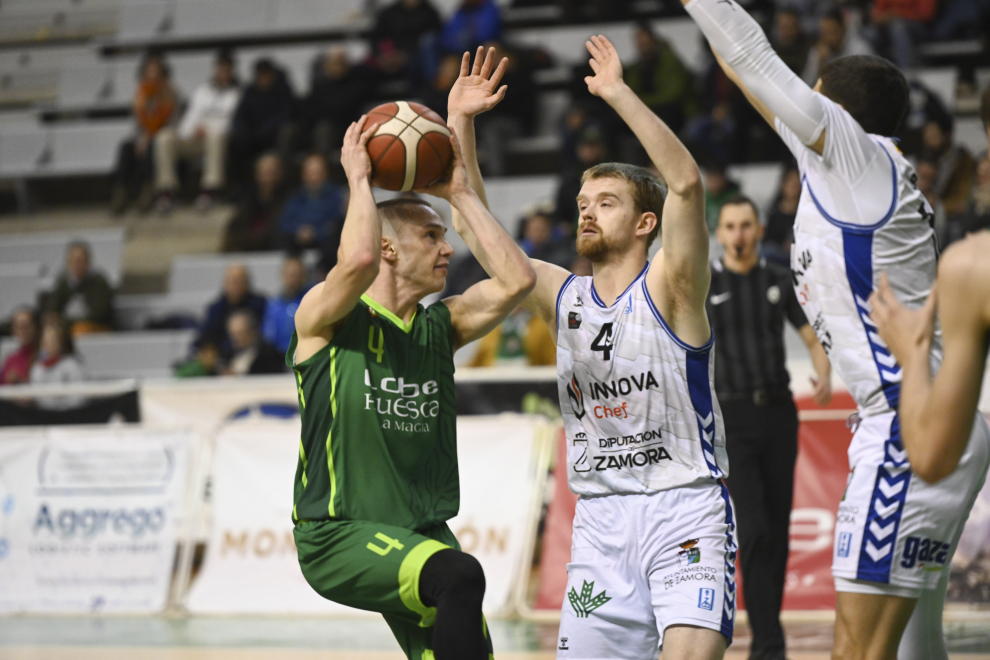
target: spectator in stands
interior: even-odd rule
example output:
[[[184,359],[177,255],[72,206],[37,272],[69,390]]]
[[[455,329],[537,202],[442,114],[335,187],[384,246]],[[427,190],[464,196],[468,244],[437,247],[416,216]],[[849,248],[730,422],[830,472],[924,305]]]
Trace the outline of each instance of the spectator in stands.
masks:
[[[56,384],[83,381],[84,377],[82,366],[75,356],[73,344],[66,325],[59,317],[51,316],[43,322],[38,356],[30,371],[30,384]],[[53,410],[63,410],[79,406],[85,400],[79,397],[52,396],[54,397],[38,397],[35,402],[38,408]]]
[[[272,59],[262,58],[255,62],[253,82],[244,90],[234,114],[230,138],[228,170],[237,181],[243,183],[247,180],[256,157],[263,152],[275,149],[284,163],[289,163],[295,137],[296,99],[284,73],[276,67]]]
[[[639,59],[626,69],[625,80],[631,89],[675,132],[679,132],[687,119],[691,118],[698,110],[691,74],[667,42],[654,33],[648,21],[638,21],[635,26],[634,37]]]
[[[225,186],[226,146],[232,118],[240,97],[240,91],[236,80],[233,58],[227,50],[218,53],[214,66],[212,79],[196,88],[178,128],[164,127],[155,137],[156,187],[159,194],[156,205],[159,212],[168,212],[173,205],[174,197],[180,186],[176,170],[177,159],[183,157],[201,161],[203,171],[196,206],[201,210],[208,209]]]
[[[502,21],[500,9],[495,0],[461,0],[460,6],[442,27],[439,38],[441,53],[461,55],[466,51],[473,51],[479,46],[490,41],[497,41],[501,39]]]
[[[206,318],[200,330],[196,345],[200,345],[205,341],[215,341],[223,352],[228,351],[230,344],[227,321],[234,312],[240,310],[247,310],[254,314],[255,319],[264,317],[266,305],[266,299],[252,291],[249,272],[243,264],[232,264],[226,268],[221,296],[207,308]]]
[[[688,122],[684,130],[684,140],[693,153],[703,153],[727,162],[735,161],[736,149],[738,138],[738,131],[736,119],[729,102],[725,100],[720,100],[711,107],[710,111],[698,115]]]
[[[302,168],[302,186],[285,206],[279,228],[281,245],[286,248],[299,249],[319,247],[338,224],[342,224],[344,215],[343,199],[336,185],[329,181],[326,161],[321,154],[311,154],[304,160]]]
[[[396,0],[379,12],[371,37],[372,45],[378,67],[388,75],[417,69],[416,63],[425,36],[438,33],[443,28],[443,22],[439,13],[429,0]]]
[[[178,378],[185,378],[209,376],[217,376],[220,359],[219,349],[216,342],[211,340],[205,340],[197,346],[194,357],[176,367],[174,376]]]
[[[334,46],[322,55],[319,67],[314,70],[310,93],[304,103],[304,110],[314,150],[328,158],[341,147],[344,133],[349,124],[357,119],[370,96],[373,80],[367,67],[352,65],[348,60],[346,49],[342,46]]]
[[[281,276],[283,289],[279,296],[269,299],[262,323],[262,337],[283,354],[287,351],[295,326],[295,313],[304,295],[308,291],[305,265],[299,256],[294,255],[287,257],[283,265]]]
[[[977,161],[976,174],[967,209],[964,215],[959,219],[963,236],[990,228],[990,155],[985,151]]]
[[[980,117],[987,135],[988,144],[990,144],[990,85],[989,83],[981,95],[980,110]]]
[[[154,192],[151,183],[153,175],[153,145],[156,134],[172,120],[176,108],[177,98],[170,80],[170,71],[161,54],[156,52],[148,52],[139,68],[139,81],[132,104],[132,110],[136,125],[136,136],[126,140],[120,145],[115,168],[111,205],[111,211],[116,214],[122,213],[134,197],[138,196],[138,207],[142,212],[149,209],[154,199]]]
[[[953,142],[954,120],[950,114],[932,116],[923,129],[922,142],[922,157],[937,164],[938,174],[934,193],[943,204],[948,215],[965,213],[976,169],[974,158],[966,148]]]
[[[524,217],[520,223],[521,235],[520,246],[529,257],[554,264],[564,268],[570,265],[576,252],[573,242],[569,240],[570,234],[566,238],[556,235],[551,210],[545,207],[538,207]]]
[[[770,209],[762,242],[763,253],[767,258],[780,264],[789,267],[791,246],[793,242],[793,228],[802,187],[799,170],[792,165],[784,173],[782,177],[779,192]]]
[[[284,354],[279,352],[275,347],[263,340],[259,332],[257,317],[250,310],[242,309],[232,313],[227,322],[227,331],[230,338],[230,349],[225,356],[223,372],[226,375],[249,375],[282,373],[286,368]]]
[[[603,133],[595,124],[588,124],[582,132],[578,139],[576,148],[577,162],[573,163],[565,163],[557,189],[555,207],[555,221],[560,224],[577,228],[578,212],[576,199],[582,185],[581,181],[584,171],[605,161],[609,155]]]
[[[777,11],[774,18],[774,28],[771,39],[774,49],[788,67],[799,76],[804,71],[811,46],[811,41],[805,33],[801,24],[801,18],[794,8],[784,8]]]
[[[928,160],[921,159],[916,163],[917,184],[919,191],[924,195],[935,215],[933,225],[940,244],[943,249],[953,241],[958,239],[960,235],[951,236],[957,234],[956,227],[950,227],[944,206],[936,194],[936,187],[938,175],[938,169],[936,164]]]
[[[935,17],[937,0],[874,0],[871,12],[872,31],[874,39],[874,46],[880,50],[889,50],[892,61],[902,68],[912,68],[918,66],[917,44],[926,38],[929,25]]]
[[[718,227],[718,221],[722,206],[729,200],[740,195],[741,189],[738,183],[730,179],[726,171],[726,163],[717,159],[709,159],[702,167],[702,172],[705,188],[706,223],[712,236]]]
[[[921,83],[915,81],[909,83],[909,101],[908,110],[899,133],[900,142],[899,146],[906,156],[919,157],[922,151],[923,134],[926,124],[934,118],[942,118],[950,114],[939,97]]]
[[[39,348],[39,322],[37,314],[32,310],[26,307],[21,307],[14,311],[11,322],[12,333],[18,341],[18,348],[6,357],[0,370],[0,385],[24,384],[30,382],[30,371],[37,357]]]
[[[501,43],[493,41],[485,44],[485,48],[495,48],[495,63],[507,58],[508,62],[505,72],[499,84],[514,90],[511,95],[507,94],[500,103],[491,110],[476,117],[477,140],[481,165],[488,176],[501,176],[506,174],[506,153],[511,139],[531,133],[535,122],[537,92],[534,81],[534,65],[532,54],[521,49],[507,48]]]
[[[475,355],[467,365],[473,367],[504,366],[517,365],[542,366],[556,364],[556,347],[546,325],[539,316],[519,306],[498,326],[479,341]]]
[[[246,193],[242,193],[237,209],[226,230],[223,247],[225,252],[275,250],[277,229],[287,195],[285,189],[281,162],[277,154],[270,152],[263,155],[256,161],[254,183]]]
[[[851,55],[864,55],[873,53],[868,43],[847,25],[845,17],[840,10],[836,9],[825,14],[819,21],[819,33],[817,42],[809,52],[807,61],[802,77],[810,86],[815,86],[819,77],[819,72],[824,65],[839,57]]]
[[[112,330],[115,324],[113,298],[115,293],[106,278],[100,273],[91,268],[91,252],[88,244],[83,241],[74,241],[68,245],[66,253],[66,266],[64,271],[57,279],[53,290],[42,295],[41,309],[46,313],[54,313],[66,320],[73,336],[94,332],[104,332]]]

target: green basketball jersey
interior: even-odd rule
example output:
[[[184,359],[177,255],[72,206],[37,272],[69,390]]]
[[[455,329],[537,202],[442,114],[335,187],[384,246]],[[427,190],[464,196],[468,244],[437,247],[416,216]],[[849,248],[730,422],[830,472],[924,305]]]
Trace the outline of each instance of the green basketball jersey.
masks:
[[[294,489],[293,521],[333,519],[374,521],[416,530],[444,522],[458,513],[459,504],[455,399],[450,312],[446,305],[438,302],[425,309],[421,305],[408,325],[365,294],[328,345],[300,364],[293,364],[297,341],[294,333],[285,361],[295,371],[302,422],[302,433]]]

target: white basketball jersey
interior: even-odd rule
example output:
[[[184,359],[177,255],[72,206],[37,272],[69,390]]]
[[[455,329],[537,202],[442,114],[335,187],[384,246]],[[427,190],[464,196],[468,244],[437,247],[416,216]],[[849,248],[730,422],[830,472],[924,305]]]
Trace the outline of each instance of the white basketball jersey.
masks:
[[[592,277],[569,277],[559,292],[557,302],[557,351],[558,387],[567,440],[568,479],[572,492],[585,495],[656,492],[728,475],[722,415],[714,396],[713,340],[701,347],[690,347],[675,336],[655,307],[646,287],[647,266],[613,305],[607,307],[596,293]]]
[[[828,117],[826,144],[821,157],[801,143],[791,131],[777,121],[778,131],[798,160],[803,186],[795,223],[791,259],[797,296],[839,376],[844,380],[863,415],[874,415],[897,409],[902,371],[869,318],[868,300],[882,272],[886,272],[899,299],[913,309],[924,303],[937,273],[937,250],[932,224],[933,212],[916,185],[917,175],[891,139],[867,134],[842,107],[821,96]],[[941,363],[940,336],[933,342],[933,366]]]

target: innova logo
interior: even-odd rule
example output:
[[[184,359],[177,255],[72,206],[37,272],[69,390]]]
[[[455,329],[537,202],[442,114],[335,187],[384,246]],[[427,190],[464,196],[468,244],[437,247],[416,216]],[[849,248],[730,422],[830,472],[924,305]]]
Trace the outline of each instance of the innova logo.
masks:
[[[585,414],[583,397],[579,383],[573,375],[569,383],[566,387],[572,410],[578,419],[582,419]]]

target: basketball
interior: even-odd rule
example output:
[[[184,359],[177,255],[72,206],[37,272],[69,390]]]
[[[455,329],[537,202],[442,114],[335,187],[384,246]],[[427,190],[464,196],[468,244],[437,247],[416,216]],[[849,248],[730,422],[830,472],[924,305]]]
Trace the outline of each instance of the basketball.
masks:
[[[452,149],[450,143],[450,131],[441,117],[424,105],[413,102],[397,101],[380,105],[369,111],[365,125],[380,123],[378,129],[368,142],[367,149],[372,162],[372,184],[381,188],[394,191],[408,191],[428,186],[440,179],[449,167],[452,160]]]

